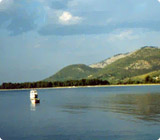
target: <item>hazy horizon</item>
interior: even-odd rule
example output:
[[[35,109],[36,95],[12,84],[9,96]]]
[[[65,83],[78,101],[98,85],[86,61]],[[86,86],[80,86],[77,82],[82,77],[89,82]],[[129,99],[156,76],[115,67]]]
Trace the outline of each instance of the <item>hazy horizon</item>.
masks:
[[[0,68],[0,84],[3,82],[17,82],[38,81],[50,76],[65,66],[72,64],[92,64],[103,60],[120,53],[125,53],[133,51],[145,46],[160,46],[160,39],[159,41],[160,31],[159,23],[160,3],[158,0],[127,0],[123,1],[117,0],[103,0],[99,1],[93,0],[30,0],[0,0],[0,61],[1,59]]]

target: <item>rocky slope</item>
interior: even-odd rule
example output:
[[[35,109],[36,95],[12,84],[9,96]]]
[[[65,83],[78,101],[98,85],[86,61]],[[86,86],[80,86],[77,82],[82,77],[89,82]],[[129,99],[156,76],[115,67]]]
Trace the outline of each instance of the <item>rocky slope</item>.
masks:
[[[103,68],[112,63],[118,60],[119,59],[123,58],[132,54],[133,52],[132,53],[120,54],[118,54],[110,58],[109,58],[97,63],[89,65],[90,67],[95,68]]]

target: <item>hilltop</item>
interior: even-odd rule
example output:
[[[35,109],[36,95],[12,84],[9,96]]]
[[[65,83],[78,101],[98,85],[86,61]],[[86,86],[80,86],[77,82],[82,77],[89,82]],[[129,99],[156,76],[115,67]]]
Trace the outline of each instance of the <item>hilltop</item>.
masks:
[[[45,79],[45,81],[62,81],[71,80],[90,79],[94,79],[94,78],[103,80],[107,80],[111,83],[117,83],[120,81],[124,81],[127,79],[139,79],[144,80],[144,76],[142,75],[151,75],[151,77],[154,72],[154,76],[159,76],[159,72],[155,72],[159,70],[160,70],[160,50],[158,47],[146,46],[140,49],[133,52],[128,53],[124,54],[119,54],[100,62],[88,66],[83,64],[71,65],[64,68],[55,74],[50,77]]]
[[[92,68],[86,65],[82,64],[73,64],[75,65],[70,65],[66,67],[65,67],[55,74],[50,77],[45,79],[45,81],[61,81],[72,80],[76,80],[85,79],[90,77],[90,75],[95,74],[97,72],[98,72],[99,69],[95,68]]]

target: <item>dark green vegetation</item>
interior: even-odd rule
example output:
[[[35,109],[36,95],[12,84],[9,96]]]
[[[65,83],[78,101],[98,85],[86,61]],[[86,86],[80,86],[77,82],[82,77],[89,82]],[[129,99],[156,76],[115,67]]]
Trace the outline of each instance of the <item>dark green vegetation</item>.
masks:
[[[77,80],[82,79],[95,79],[106,80],[110,82],[112,84],[117,84],[138,83],[149,83],[145,80],[146,76],[150,76],[152,80],[148,81],[151,83],[159,83],[160,79],[160,49],[156,47],[148,47],[148,46],[140,49],[136,51],[131,53],[123,58],[121,58],[104,67],[105,68],[92,68],[83,64],[67,66],[52,76],[44,80],[45,81],[51,82],[56,81]]]
[[[0,87],[0,89],[15,89],[30,88],[40,88],[55,87],[73,86],[87,86],[91,85],[89,86],[100,85],[109,85],[109,82],[108,81],[104,81],[96,79],[83,79],[81,80],[73,80],[61,82],[60,81],[52,82],[46,82],[44,81],[29,83],[30,82],[26,83],[3,83]]]

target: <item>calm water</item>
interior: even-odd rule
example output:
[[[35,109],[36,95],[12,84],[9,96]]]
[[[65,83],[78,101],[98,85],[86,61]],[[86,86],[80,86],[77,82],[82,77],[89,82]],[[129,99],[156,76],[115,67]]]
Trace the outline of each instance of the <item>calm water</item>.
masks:
[[[41,100],[41,103],[36,105],[32,105],[29,98],[29,90],[19,91],[0,91],[0,137],[4,140],[157,140],[160,136],[160,86],[144,86],[140,87],[110,87],[88,88],[60,89],[48,89],[38,90],[39,96]]]

